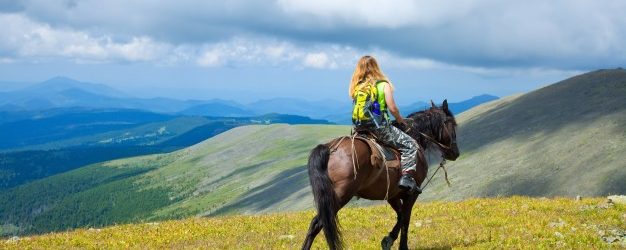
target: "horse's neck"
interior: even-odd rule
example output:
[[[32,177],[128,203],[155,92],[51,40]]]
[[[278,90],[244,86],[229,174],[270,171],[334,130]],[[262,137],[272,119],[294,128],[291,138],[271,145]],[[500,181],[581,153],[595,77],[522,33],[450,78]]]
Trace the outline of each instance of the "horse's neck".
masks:
[[[437,139],[438,135],[437,134],[438,128],[434,126],[433,125],[433,120],[431,119],[437,119],[434,117],[438,114],[433,113],[433,114],[426,115],[428,114],[423,114],[423,119],[421,116],[419,120],[415,122],[420,122],[424,121],[424,122],[428,123],[422,126],[418,125],[417,124],[417,129],[416,129],[418,132],[416,136],[423,139],[418,140],[418,142],[422,147],[426,147],[428,143],[428,140],[422,135],[425,135],[432,138],[433,139]]]

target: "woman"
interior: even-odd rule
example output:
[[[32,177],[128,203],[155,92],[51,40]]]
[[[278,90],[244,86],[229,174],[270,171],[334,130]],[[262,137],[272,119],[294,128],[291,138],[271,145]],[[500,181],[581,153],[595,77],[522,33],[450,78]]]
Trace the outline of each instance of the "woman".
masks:
[[[402,176],[399,182],[399,187],[406,190],[412,190],[421,194],[421,189],[417,186],[415,181],[412,176],[416,168],[416,155],[419,147],[415,140],[399,129],[391,125],[387,111],[390,112],[399,124],[404,124],[404,121],[393,98],[393,86],[380,69],[375,59],[371,56],[363,56],[358,62],[350,83],[349,90],[350,97],[355,101],[357,97],[357,93],[363,93],[363,88],[374,88],[376,95],[373,99],[376,104],[373,104],[377,111],[367,111],[371,116],[375,116],[370,119],[362,120],[358,119],[354,114],[359,112],[353,112],[353,121],[357,130],[364,130],[369,131],[375,135],[381,143],[397,148],[401,153],[401,158]],[[380,110],[380,118],[375,114]]]

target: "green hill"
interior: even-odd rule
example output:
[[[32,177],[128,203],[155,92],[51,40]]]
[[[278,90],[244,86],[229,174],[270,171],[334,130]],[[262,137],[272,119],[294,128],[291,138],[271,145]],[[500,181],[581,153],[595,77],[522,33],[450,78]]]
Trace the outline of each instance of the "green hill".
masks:
[[[626,69],[596,71],[574,77],[526,94],[512,96],[482,105],[463,113],[457,117],[459,128],[457,132],[461,155],[455,162],[450,162],[447,167],[453,187],[448,188],[442,178],[436,178],[421,197],[430,200],[446,199],[455,200],[474,197],[521,195],[544,196],[594,196],[626,193]]]
[[[417,203],[413,211],[408,244],[410,249],[556,249],[618,249],[626,247],[626,209],[624,205],[606,203],[603,199],[584,199],[580,201],[565,198],[551,199],[535,199],[524,197],[512,197],[496,199],[471,199],[459,202],[443,202]],[[209,218],[193,218],[177,221],[120,225],[104,228],[92,228],[47,235],[0,240],[0,249],[236,249],[298,249],[303,242],[313,211],[247,216],[229,216]],[[339,216],[345,243],[346,249],[379,249],[382,237],[386,235],[395,222],[395,214],[389,205],[360,208],[347,208],[340,211]],[[328,249],[321,232],[314,243],[313,249]]]
[[[340,135],[349,134],[350,126],[291,125],[279,124],[266,126],[261,125],[238,127],[195,145],[175,152],[122,159],[92,165],[16,187],[0,194],[0,217],[3,235],[21,233],[40,233],[78,227],[97,226],[146,220],[158,220],[198,215],[210,215],[236,213],[251,213],[305,209],[312,206],[305,166],[308,153],[315,145]]]

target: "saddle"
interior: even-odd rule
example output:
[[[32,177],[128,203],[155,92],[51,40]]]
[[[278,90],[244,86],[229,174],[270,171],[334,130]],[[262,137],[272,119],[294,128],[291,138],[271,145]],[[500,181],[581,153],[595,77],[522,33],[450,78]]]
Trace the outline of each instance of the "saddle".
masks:
[[[368,132],[357,131],[358,135],[362,140],[367,142],[372,152],[371,158],[371,162],[373,166],[381,168],[391,168],[400,169],[400,152],[396,149],[380,143],[376,141],[376,137]]]
[[[377,142],[375,136],[366,131],[356,131],[352,136],[348,137],[344,137],[338,138],[333,142],[329,143],[337,145],[340,144],[342,140],[346,139],[355,140],[360,140],[368,144],[372,153],[370,159],[372,165],[378,168],[389,168],[400,169],[400,152],[396,149]],[[335,146],[330,146],[332,151],[332,149]]]

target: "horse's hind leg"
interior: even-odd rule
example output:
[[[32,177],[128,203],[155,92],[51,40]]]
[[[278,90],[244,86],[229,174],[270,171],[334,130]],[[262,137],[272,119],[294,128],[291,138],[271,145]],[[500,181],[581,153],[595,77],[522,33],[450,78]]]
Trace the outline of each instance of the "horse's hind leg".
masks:
[[[322,225],[319,221],[317,214],[312,220],[304,243],[302,247],[302,249],[310,249],[313,242],[318,233],[322,230]]]
[[[388,200],[388,202],[394,210],[396,212],[397,218],[396,224],[395,224],[393,228],[390,232],[388,236],[385,236],[381,242],[381,245],[382,249],[386,250],[390,249],[393,244],[393,242],[397,239],[402,223],[401,225],[402,216],[401,209],[402,203],[400,199],[395,199],[391,200]]]
[[[401,225],[401,233],[399,249],[408,249],[408,230],[410,223],[411,214],[413,206],[418,196],[417,194],[410,194],[403,199],[401,211],[402,216]]]
[[[319,233],[323,227],[319,220],[318,216],[316,215],[312,220],[305,240],[303,244],[302,249],[310,249],[313,243],[315,238]],[[340,207],[335,210],[335,214],[344,206],[350,201],[351,197],[346,195],[346,196],[339,199],[339,206]]]

